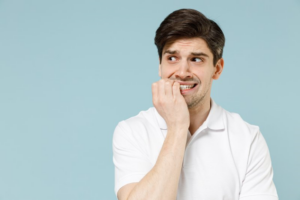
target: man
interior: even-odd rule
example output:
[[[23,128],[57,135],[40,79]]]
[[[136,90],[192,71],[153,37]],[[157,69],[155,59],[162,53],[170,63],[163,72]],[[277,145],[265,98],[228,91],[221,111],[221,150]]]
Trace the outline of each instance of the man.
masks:
[[[270,157],[267,145],[258,127],[247,123],[237,114],[228,112],[216,104],[210,97],[212,81],[219,78],[223,70],[224,62],[222,55],[225,39],[222,31],[216,23],[208,19],[198,11],[190,9],[181,9],[172,13],[164,20],[156,31],[155,42],[158,49],[160,63],[159,68],[160,80],[152,85],[152,91],[154,108],[141,112],[136,116],[119,123],[115,130],[113,140],[113,161],[115,165],[115,192],[119,200],[222,200],[278,200],[277,194],[273,179],[273,174]]]

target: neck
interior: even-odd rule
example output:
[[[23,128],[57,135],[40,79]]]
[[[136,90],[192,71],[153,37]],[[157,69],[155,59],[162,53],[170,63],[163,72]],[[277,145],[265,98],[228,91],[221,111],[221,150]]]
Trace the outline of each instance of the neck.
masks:
[[[190,117],[190,125],[189,130],[192,136],[196,131],[204,122],[206,120],[208,115],[210,111],[211,106],[210,103],[210,98],[205,98],[207,99],[202,99],[205,101],[200,102],[199,105],[198,105],[194,108],[189,109]]]

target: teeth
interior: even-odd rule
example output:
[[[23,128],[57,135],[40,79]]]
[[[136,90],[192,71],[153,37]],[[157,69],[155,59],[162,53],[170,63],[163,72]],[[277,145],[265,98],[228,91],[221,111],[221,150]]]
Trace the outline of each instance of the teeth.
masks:
[[[183,90],[192,88],[194,85],[180,85],[180,90]]]

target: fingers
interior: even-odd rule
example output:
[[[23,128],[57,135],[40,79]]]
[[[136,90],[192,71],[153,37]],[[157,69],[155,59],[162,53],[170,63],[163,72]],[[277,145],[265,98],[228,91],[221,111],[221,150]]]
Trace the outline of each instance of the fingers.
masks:
[[[171,80],[166,79],[162,79],[152,84],[152,91],[153,103],[154,105],[163,104],[169,100],[166,99],[173,99],[173,86],[175,82]]]
[[[174,82],[172,89],[173,89],[173,94],[174,98],[176,98],[180,96],[181,96],[180,89],[180,84],[178,82]]]
[[[159,98],[160,98],[164,99],[165,97],[165,81],[166,80],[162,79],[158,81],[158,92]]]
[[[165,83],[165,92],[166,96],[172,98],[173,94],[172,86],[173,86],[174,81],[170,80],[166,80]]]

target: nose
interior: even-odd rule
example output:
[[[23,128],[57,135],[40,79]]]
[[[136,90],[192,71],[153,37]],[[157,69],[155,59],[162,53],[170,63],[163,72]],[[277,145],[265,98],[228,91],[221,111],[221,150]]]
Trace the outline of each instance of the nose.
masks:
[[[174,76],[175,74],[176,79],[184,80],[188,79],[192,79],[193,77],[192,73],[191,73],[189,64],[186,62],[182,62],[178,67],[178,68],[175,73]]]

